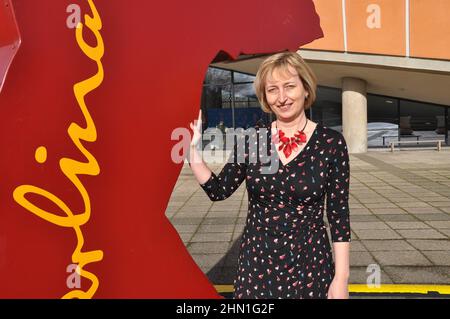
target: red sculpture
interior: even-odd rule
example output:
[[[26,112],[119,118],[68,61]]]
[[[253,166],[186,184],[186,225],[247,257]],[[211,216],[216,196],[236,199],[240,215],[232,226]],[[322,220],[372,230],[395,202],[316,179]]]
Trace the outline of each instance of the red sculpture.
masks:
[[[204,76],[211,61],[222,51],[232,60],[243,54],[256,54],[298,49],[302,45],[322,36],[312,0],[283,0],[279,2],[255,0],[221,2],[208,0],[184,1],[53,0],[43,1],[12,0],[23,43],[11,66],[0,96],[1,127],[0,186],[0,297],[58,298],[62,297],[133,298],[219,298],[217,292],[189,255],[176,231],[164,213],[183,164],[171,161],[171,132],[178,127],[186,127],[198,113]],[[0,6],[0,81],[15,52],[3,53],[19,43],[10,9]],[[70,275],[74,268],[81,270],[81,287]],[[76,23],[78,8],[81,16],[79,28],[73,28]]]
[[[10,0],[4,0],[2,4],[0,4],[0,93],[2,88],[8,69],[20,45],[20,37],[12,5]]]

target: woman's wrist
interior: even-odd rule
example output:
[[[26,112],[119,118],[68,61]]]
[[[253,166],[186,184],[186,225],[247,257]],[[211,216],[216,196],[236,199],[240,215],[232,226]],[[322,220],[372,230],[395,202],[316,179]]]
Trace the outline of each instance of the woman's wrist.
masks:
[[[188,152],[188,161],[190,164],[192,163],[199,164],[197,163],[202,163],[202,156],[199,152],[198,148],[196,144],[190,144]]]
[[[348,282],[349,278],[349,273],[345,272],[346,273],[336,273],[336,275],[334,277],[335,280],[343,282]]]

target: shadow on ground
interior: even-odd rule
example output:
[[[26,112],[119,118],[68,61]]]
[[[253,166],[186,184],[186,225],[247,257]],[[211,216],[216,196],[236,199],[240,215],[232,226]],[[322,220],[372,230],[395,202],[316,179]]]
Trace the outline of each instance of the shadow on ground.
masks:
[[[215,285],[233,285],[234,279],[236,275],[237,271],[237,266],[239,250],[239,246],[241,238],[240,236],[238,239],[236,239],[232,246],[224,256],[215,264],[206,274],[211,283]]]

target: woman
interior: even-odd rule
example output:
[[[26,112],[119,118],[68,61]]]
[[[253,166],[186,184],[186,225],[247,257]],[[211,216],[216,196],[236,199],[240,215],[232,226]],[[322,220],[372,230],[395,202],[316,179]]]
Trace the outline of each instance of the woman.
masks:
[[[238,161],[236,144],[231,159],[217,176],[201,160],[195,146],[200,138],[199,125],[189,124],[194,133],[189,156],[190,166],[201,187],[212,200],[223,200],[230,196],[245,179],[249,199],[247,220],[240,244],[237,276],[234,282],[234,298],[348,298],[350,224],[348,208],[350,168],[346,142],[341,133],[307,119],[304,110],[310,108],[315,99],[316,81],[314,74],[297,53],[283,52],[271,56],[262,63],[257,73],[254,85],[256,93],[264,111],[273,113],[276,118],[264,131],[257,129],[256,135],[245,139],[245,160]],[[260,147],[265,145],[260,136],[268,134],[266,144],[279,161],[278,168],[271,174],[262,174],[263,163],[259,161],[249,161],[250,143],[256,143]],[[327,204],[327,214],[334,253],[333,259],[329,237],[323,221],[323,214],[325,197]]]

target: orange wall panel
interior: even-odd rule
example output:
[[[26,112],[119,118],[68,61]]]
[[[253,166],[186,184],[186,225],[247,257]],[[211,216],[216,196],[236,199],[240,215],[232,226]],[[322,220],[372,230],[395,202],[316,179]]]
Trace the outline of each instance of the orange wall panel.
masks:
[[[404,56],[406,54],[405,25],[405,0],[346,0],[347,40],[347,48],[349,52],[360,52],[367,53]]]
[[[406,0],[345,0],[346,28],[343,27],[342,0],[314,0],[315,7],[320,19],[320,24],[325,37],[316,40],[302,47],[306,49],[345,52],[344,33],[347,35],[347,52],[402,56],[407,56],[406,41],[406,26]],[[409,22],[410,56],[413,57],[450,60],[450,20],[447,16],[450,12],[450,0],[409,0]]]
[[[413,57],[426,57],[440,59],[450,59],[450,20],[448,16],[450,12],[450,0],[411,0],[410,5],[410,55]]]
[[[320,19],[320,24],[324,34],[324,37],[316,40],[311,43],[304,46],[301,48],[310,49],[340,51],[344,51],[344,42],[342,14],[342,0],[314,0],[315,7]]]

